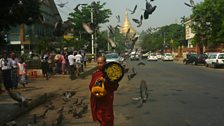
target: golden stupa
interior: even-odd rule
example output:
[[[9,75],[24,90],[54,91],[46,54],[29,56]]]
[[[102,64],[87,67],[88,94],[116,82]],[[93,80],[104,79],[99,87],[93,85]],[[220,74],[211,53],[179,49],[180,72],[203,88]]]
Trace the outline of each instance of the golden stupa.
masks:
[[[124,34],[125,36],[127,32],[130,27],[130,33],[129,31],[130,36],[138,32],[132,27],[132,26],[129,20],[128,15],[128,11],[126,8],[125,15],[125,19],[123,24],[121,28],[120,29],[120,33]]]

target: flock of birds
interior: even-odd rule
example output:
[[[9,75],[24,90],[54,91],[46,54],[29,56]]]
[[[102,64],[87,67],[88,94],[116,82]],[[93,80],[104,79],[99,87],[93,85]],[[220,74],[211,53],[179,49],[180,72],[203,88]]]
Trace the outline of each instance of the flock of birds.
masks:
[[[82,118],[83,116],[83,114],[87,113],[88,108],[88,104],[84,102],[84,98],[78,98],[73,96],[77,93],[75,91],[69,90],[67,91],[66,91],[62,94],[62,98],[60,100],[56,100],[58,103],[58,101],[61,103],[57,104],[59,103],[56,104],[51,101],[50,101],[43,105],[44,111],[36,114],[33,114],[32,120],[28,122],[27,121],[27,126],[38,125],[42,123],[40,122],[46,123],[44,119],[46,119],[49,115],[51,119],[52,114],[53,115],[57,117],[55,119],[54,121],[53,119],[51,124],[47,124],[50,125],[55,126],[62,125],[64,119],[69,116],[74,118],[77,119]],[[13,92],[15,93],[11,93],[10,96],[19,103],[22,104],[26,104],[25,108],[26,106],[27,108],[29,104],[26,102],[24,102],[28,100],[18,92]],[[7,123],[6,122],[6,126],[15,126],[18,124],[14,120]],[[62,103],[62,105],[59,104]]]

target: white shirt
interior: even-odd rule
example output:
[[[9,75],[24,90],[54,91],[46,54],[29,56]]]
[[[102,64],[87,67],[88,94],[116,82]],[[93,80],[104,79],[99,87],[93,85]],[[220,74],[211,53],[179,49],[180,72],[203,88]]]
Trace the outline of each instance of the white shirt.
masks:
[[[74,65],[75,61],[75,56],[73,55],[69,55],[68,57],[69,65]]]
[[[8,70],[12,68],[12,63],[10,59],[11,58],[3,59],[5,58],[1,58],[0,61],[0,66],[1,70]]]
[[[82,59],[82,55],[78,54],[76,55],[75,56],[75,62],[77,63],[81,63]]]

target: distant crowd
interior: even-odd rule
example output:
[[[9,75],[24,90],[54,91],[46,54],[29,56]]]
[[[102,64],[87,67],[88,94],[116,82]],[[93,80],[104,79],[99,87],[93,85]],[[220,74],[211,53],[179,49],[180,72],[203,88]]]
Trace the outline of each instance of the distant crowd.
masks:
[[[86,58],[86,53],[83,51],[64,51],[56,53],[48,51],[45,51],[45,52],[41,54],[39,58],[40,60],[39,62],[41,63],[42,75],[48,79],[49,79],[51,75],[60,74],[69,74],[69,79],[73,80],[79,76],[81,72],[83,72],[86,67],[87,57]],[[24,59],[21,57],[16,56],[15,52],[11,52],[3,51],[2,55],[0,58],[0,93],[3,92],[3,88],[1,84],[2,83],[7,91],[13,90],[18,88],[20,86],[25,87],[28,82],[28,75],[27,70],[28,72],[29,63],[26,63]],[[35,57],[34,56],[32,52],[29,53],[29,57],[31,60]]]

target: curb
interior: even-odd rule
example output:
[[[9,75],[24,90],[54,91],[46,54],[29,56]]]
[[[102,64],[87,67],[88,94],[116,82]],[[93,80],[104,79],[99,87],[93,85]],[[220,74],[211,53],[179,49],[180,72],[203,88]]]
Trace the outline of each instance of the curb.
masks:
[[[42,104],[43,104],[56,96],[55,91],[51,91],[53,92],[46,93],[42,95],[38,96],[34,99],[33,99],[31,103],[30,102],[28,107],[17,107],[14,109],[13,109],[8,113],[6,113],[6,116],[0,118],[0,126],[5,126],[6,123],[10,121],[14,120],[20,116],[25,114],[30,111],[34,108]],[[97,69],[97,67],[94,67],[86,71],[81,74],[80,73],[80,78],[84,78],[89,75]]]

